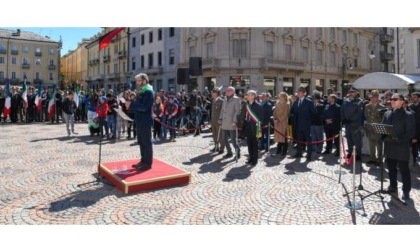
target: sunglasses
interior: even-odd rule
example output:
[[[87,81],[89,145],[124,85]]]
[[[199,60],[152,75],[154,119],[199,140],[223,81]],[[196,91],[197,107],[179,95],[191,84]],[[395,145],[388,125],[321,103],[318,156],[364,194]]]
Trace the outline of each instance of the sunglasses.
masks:
[[[392,98],[389,100],[393,101],[397,101],[401,99],[397,98]]]

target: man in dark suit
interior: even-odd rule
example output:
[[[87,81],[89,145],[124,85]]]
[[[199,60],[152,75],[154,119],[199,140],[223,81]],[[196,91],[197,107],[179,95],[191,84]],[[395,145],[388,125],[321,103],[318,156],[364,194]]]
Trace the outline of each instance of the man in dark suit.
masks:
[[[273,114],[273,106],[269,99],[268,94],[262,92],[261,97],[261,105],[263,109],[264,113],[264,119],[262,122],[263,127],[264,127],[261,132],[262,132],[262,136],[260,139],[260,149],[264,150],[269,149],[267,146],[269,147],[270,145],[270,136],[268,127],[267,127]]]
[[[263,107],[255,101],[257,94],[255,90],[251,90],[247,92],[247,98],[248,102],[246,108],[246,118],[245,116],[246,124],[246,135],[249,155],[249,159],[246,163],[254,166],[258,163],[258,149],[257,128],[259,125],[260,127],[264,118],[264,114]]]
[[[336,102],[336,94],[330,94],[328,100],[329,98],[329,104],[325,108],[322,119],[323,121],[324,131],[327,139],[339,134],[341,125],[341,121],[340,106]],[[340,151],[339,140],[339,135],[332,141],[326,141],[326,148],[323,154],[330,154],[332,149],[332,143],[333,141],[336,148],[336,150],[334,153],[335,156],[339,156]]]
[[[295,139],[298,141],[297,151],[294,157],[298,158],[302,157],[302,146],[303,146],[302,142],[310,142],[312,141],[310,133],[311,131],[311,119],[313,115],[317,113],[313,102],[305,97],[306,91],[305,87],[299,87],[297,94],[297,98],[292,107],[292,113],[295,121],[296,133]],[[312,157],[312,145],[308,143],[307,147],[307,161],[311,161]]]
[[[151,128],[153,124],[152,109],[153,104],[154,100],[154,94],[152,86],[149,84],[149,80],[147,74],[141,73],[137,75],[136,74],[135,78],[137,85],[137,94],[135,100],[131,102],[126,102],[127,109],[134,111],[134,116],[136,127],[137,135],[137,139],[140,149],[140,162],[131,166],[135,168],[140,171],[145,171],[151,169],[153,158],[153,150],[151,138]]]
[[[385,124],[392,125],[395,134],[395,138],[388,136],[383,137],[384,141],[384,154],[389,173],[390,186],[388,188],[387,192],[392,193],[397,192],[397,164],[399,168],[403,185],[402,187],[403,195],[402,199],[407,201],[410,197],[409,194],[411,190],[411,177],[409,167],[408,167],[410,155],[409,148],[410,150],[410,143],[415,134],[415,118],[413,114],[404,109],[403,105],[404,103],[404,96],[397,93],[394,93],[391,98],[392,110],[388,110],[384,115],[382,123]]]

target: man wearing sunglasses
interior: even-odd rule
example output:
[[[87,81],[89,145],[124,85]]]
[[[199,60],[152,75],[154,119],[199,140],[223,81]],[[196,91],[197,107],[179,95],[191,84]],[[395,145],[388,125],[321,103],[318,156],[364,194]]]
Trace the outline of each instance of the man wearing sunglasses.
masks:
[[[410,199],[409,195],[411,188],[411,179],[409,167],[410,149],[410,141],[415,135],[415,119],[414,115],[403,107],[404,102],[404,96],[396,93],[391,96],[391,102],[392,110],[387,111],[384,115],[382,123],[385,124],[392,125],[395,136],[394,138],[387,136],[383,137],[384,141],[384,154],[389,173],[390,185],[388,188],[387,193],[393,193],[397,192],[397,164],[401,175],[403,185],[402,189],[403,193],[402,199],[406,201]]]

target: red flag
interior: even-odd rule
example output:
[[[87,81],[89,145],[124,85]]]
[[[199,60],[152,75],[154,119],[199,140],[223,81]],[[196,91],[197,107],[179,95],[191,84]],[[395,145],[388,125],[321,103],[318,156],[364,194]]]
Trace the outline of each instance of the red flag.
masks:
[[[126,28],[122,27],[121,28],[117,28],[109,32],[102,36],[99,40],[99,51],[104,48],[108,46],[110,41],[119,33]]]

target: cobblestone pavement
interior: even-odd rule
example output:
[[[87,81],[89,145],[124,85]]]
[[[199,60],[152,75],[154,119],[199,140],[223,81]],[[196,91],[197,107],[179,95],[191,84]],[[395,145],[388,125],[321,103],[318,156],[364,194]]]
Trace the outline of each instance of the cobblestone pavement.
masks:
[[[344,165],[340,184],[337,172],[339,167],[333,155],[313,155],[314,161],[307,163],[305,158],[295,160],[288,155],[284,158],[270,153],[274,151],[274,144],[269,153],[261,152],[258,165],[252,168],[246,164],[247,147],[242,143],[240,160],[237,164],[233,159],[222,160],[221,156],[211,153],[211,138],[208,132],[196,137],[190,135],[178,137],[175,143],[167,142],[154,145],[154,156],[192,173],[191,183],[187,185],[156,190],[129,195],[125,195],[116,188],[102,183],[85,185],[79,188],[79,184],[95,180],[98,160],[98,138],[88,136],[87,124],[76,124],[77,136],[67,137],[64,124],[46,124],[14,125],[0,125],[0,224],[243,224],[247,225],[266,224],[420,224],[418,209],[420,209],[420,168],[414,168],[412,174],[413,189],[411,194],[412,200],[405,206],[387,194],[383,200],[374,195],[363,199],[364,209],[352,211],[344,205],[349,201],[343,194],[346,190],[351,191],[352,183],[351,167]],[[102,147],[102,162],[136,158],[140,155],[138,146],[132,146],[134,140],[104,141]],[[380,168],[364,165],[362,184],[365,190],[375,191],[380,188]],[[360,185],[358,173],[355,185]],[[289,147],[289,153],[294,154],[294,150]],[[388,187],[387,178],[383,187]],[[401,197],[401,182],[398,190]],[[362,189],[361,194],[367,195]]]

